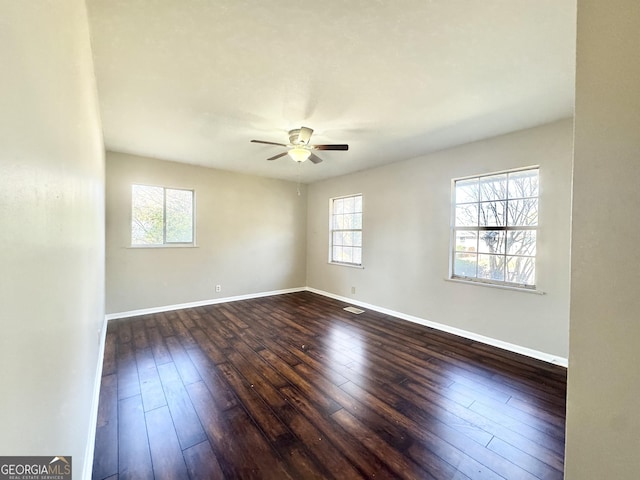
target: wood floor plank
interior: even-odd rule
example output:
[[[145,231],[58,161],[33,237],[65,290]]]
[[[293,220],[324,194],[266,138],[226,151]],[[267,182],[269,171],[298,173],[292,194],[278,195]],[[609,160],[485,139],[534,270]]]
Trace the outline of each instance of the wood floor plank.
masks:
[[[305,291],[141,316],[108,322],[94,457],[93,479],[127,478],[301,479],[424,478],[448,480],[553,480],[563,478],[566,393],[566,369],[372,311],[357,315],[344,311],[345,303]]]
[[[184,450],[184,455],[190,480],[208,480],[217,479],[224,480],[225,478],[219,463],[208,440]]]
[[[394,474],[388,468],[379,458],[363,447],[359,440],[336,426],[333,421],[328,419],[325,412],[321,412],[302,394],[296,389],[292,387],[284,387],[283,392],[294,407],[323,434],[318,440],[327,439],[359,470],[363,473],[363,477],[372,478],[393,478]]]
[[[341,407],[336,402],[326,395],[324,391],[318,391],[309,380],[298,373],[295,369],[291,367],[283,361],[277,355],[266,349],[259,352],[262,357],[266,360],[293,384],[310,398],[325,412],[330,414]]]
[[[176,432],[180,445],[183,450],[200,443],[206,440],[206,435],[204,431],[186,390],[177,370],[173,363],[166,363],[158,366],[158,372],[160,376],[168,407],[172,417]]]
[[[209,390],[216,405],[223,410],[229,409],[237,405],[237,398],[232,389],[220,376],[219,370],[216,367],[205,355],[202,351],[192,349],[188,351],[189,356],[192,360],[202,379],[202,380]]]
[[[117,373],[117,333],[110,331],[108,331],[105,338],[105,342],[103,362],[103,366],[102,375],[105,376]]]
[[[528,454],[499,438],[494,437],[488,446],[489,449],[499,454],[514,464],[517,465],[541,479],[548,480],[562,480],[564,476],[562,470],[555,469],[548,464]]]
[[[95,442],[95,451],[93,463],[93,479],[103,479],[118,473],[118,409],[117,386],[117,376],[114,374],[103,376],[100,390]]]
[[[160,333],[157,327],[146,328],[146,334],[157,366],[166,363],[171,362],[172,358],[168,348],[167,348],[164,337]]]
[[[140,395],[124,398],[118,402],[118,461],[118,472],[120,480],[126,480],[153,479],[154,477],[149,446],[142,400]]]
[[[363,445],[377,456],[397,475],[407,479],[433,479],[433,476],[396,450],[391,447],[375,432],[359,421],[344,409],[341,409],[330,416],[346,431],[356,438],[360,439]]]
[[[181,344],[186,348],[192,347],[196,345],[196,342],[192,335],[190,330],[186,327],[182,321],[180,315],[179,317],[175,311],[174,314],[173,320],[169,322],[175,332],[175,336],[179,339]],[[193,322],[187,322],[191,324]]]
[[[157,327],[163,337],[175,336],[175,331],[171,324],[169,320],[169,316],[172,312],[162,313],[154,314],[154,318],[156,322]]]
[[[230,362],[243,376],[252,386],[252,387],[271,408],[277,410],[285,407],[287,403],[274,385],[266,380],[255,368],[255,365],[246,361],[245,357],[237,353],[231,353],[228,356]]]
[[[358,478],[362,475],[355,468],[350,461],[347,460],[342,452],[337,449],[332,443],[322,439],[323,435],[306,417],[295,411],[293,414],[287,416],[287,423],[289,427],[296,435],[311,451],[317,459],[319,463],[325,466],[331,476],[336,479],[347,478]]]
[[[273,386],[277,388],[287,385],[287,380],[257,353],[249,347],[247,343],[238,342],[234,348],[234,353],[238,353],[243,357],[245,362],[249,364],[267,381]],[[229,354],[226,358],[230,358]]]
[[[118,343],[117,369],[118,389],[118,398],[123,399],[140,394],[140,385],[136,361],[134,352],[130,343]],[[121,325],[119,332],[123,329]]]
[[[396,392],[400,397],[411,398],[416,407],[450,424],[455,429],[464,433],[473,438],[478,429],[488,435],[489,441],[497,437],[524,451],[538,456],[540,460],[554,468],[562,470],[563,460],[564,444],[545,434],[536,432],[535,435],[523,435],[522,429],[527,425],[513,421],[507,424],[497,422],[492,419],[479,414],[474,410],[453,402],[443,402],[441,407],[433,403],[429,393],[421,392],[416,395],[422,399],[414,397],[415,389],[409,392],[396,388]],[[485,436],[479,443],[488,444]]]
[[[132,329],[132,339],[134,346],[135,350],[146,349],[149,345],[145,328],[145,323],[143,317],[139,317],[132,319],[131,325]]]
[[[195,408],[206,430],[222,469],[227,478],[250,478],[281,479],[292,478],[284,468],[281,459],[269,454],[270,449],[266,445],[266,441],[241,408],[235,407],[227,410],[223,413],[217,410],[209,392],[203,382],[197,382],[187,387]]]
[[[281,438],[288,435],[289,431],[282,421],[263,400],[254,389],[254,385],[242,377],[242,375],[231,365],[226,363],[219,366],[221,372],[225,379],[231,386],[241,401],[242,405],[255,420],[257,424],[269,441],[276,443]]]
[[[557,427],[523,412],[518,411],[509,407],[485,401],[479,401],[472,404],[469,409],[480,414],[505,427],[525,435],[538,443],[553,447],[555,446],[556,450],[561,451],[564,441],[563,433]]]
[[[203,353],[215,364],[226,362],[226,357],[223,350],[213,341],[207,333],[200,329],[197,328],[192,331],[192,335],[196,342],[199,350]]]
[[[145,416],[154,475],[155,480],[171,480],[187,478],[188,477],[186,465],[184,459],[168,407],[164,406],[145,412]]]
[[[194,383],[201,380],[201,377],[187,352],[176,337],[167,337],[165,341],[173,362],[180,375],[181,378],[184,384]]]
[[[145,349],[136,351],[136,361],[138,369],[138,374],[142,398],[145,412],[162,406],[166,406],[166,401],[162,385],[157,370],[151,349],[147,348]]]
[[[132,338],[132,320],[120,320],[116,322],[118,326],[118,331],[119,343],[122,344],[130,343]]]

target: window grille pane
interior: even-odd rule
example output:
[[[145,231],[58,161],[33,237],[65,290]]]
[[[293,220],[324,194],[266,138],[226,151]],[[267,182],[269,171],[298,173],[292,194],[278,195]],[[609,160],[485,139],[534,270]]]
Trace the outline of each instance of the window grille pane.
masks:
[[[509,230],[507,234],[507,255],[513,255],[536,256],[536,240],[537,232],[533,230]]]
[[[353,232],[349,231],[350,232],[344,232],[343,235],[343,241],[345,246],[352,246],[354,245],[353,240]]]
[[[475,179],[457,181],[455,184],[455,200],[457,204],[464,203],[473,203],[479,201],[479,187],[478,178],[473,178]]]
[[[505,281],[505,257],[501,255],[484,255],[482,254],[478,256],[478,278],[483,278],[498,281]]]
[[[513,226],[536,226],[538,222],[538,198],[529,198],[531,199],[515,200],[508,201],[508,225]]]
[[[536,266],[534,257],[507,257],[507,281],[513,283],[524,285],[535,285],[535,273]]]
[[[341,214],[333,216],[332,225],[332,229],[337,230],[359,229],[362,227],[362,223],[361,214]]]
[[[354,212],[357,213],[362,213],[363,209],[362,208],[362,196],[359,195],[359,196],[354,197]]]
[[[357,247],[361,247],[362,245],[362,231],[354,231],[352,232],[353,238],[353,245]]]
[[[355,210],[355,204],[354,199],[355,198],[351,197],[350,198],[346,198],[342,200],[344,205],[344,213],[349,214],[353,213]]]
[[[155,245],[163,243],[163,221],[164,189],[161,187],[134,185],[132,187],[132,245]]]
[[[503,230],[487,230],[479,232],[478,253],[502,254],[506,254],[506,232]]]
[[[478,252],[478,234],[476,231],[468,230],[460,230],[456,232],[456,239],[455,250],[458,252]]]
[[[539,197],[539,175],[537,169],[530,170],[510,173],[508,183],[508,195],[510,199],[514,199],[528,197]]]
[[[333,202],[333,213],[336,214],[340,214],[344,213],[344,199],[335,199]]]
[[[352,254],[353,248],[345,246],[333,246],[333,257],[332,261],[342,263],[352,263]]]
[[[495,175],[483,177],[480,177],[480,201],[490,201],[503,199],[507,198],[507,174],[502,174],[500,175]]]
[[[454,275],[475,278],[477,275],[477,254],[467,253],[462,253],[456,252],[454,259],[454,265],[453,269]]]
[[[166,189],[166,243],[191,243],[193,240],[193,192],[188,190],[182,190]]]
[[[507,201],[494,201],[492,202],[481,203],[479,209],[479,226],[505,226]]]
[[[352,251],[352,262],[357,265],[361,265],[362,263],[362,249],[357,247],[354,247]]]
[[[478,204],[465,204],[456,206],[455,221],[455,226],[478,226]]]
[[[351,214],[345,214],[341,216],[342,218],[342,228],[345,229],[349,229],[353,228],[353,215]]]

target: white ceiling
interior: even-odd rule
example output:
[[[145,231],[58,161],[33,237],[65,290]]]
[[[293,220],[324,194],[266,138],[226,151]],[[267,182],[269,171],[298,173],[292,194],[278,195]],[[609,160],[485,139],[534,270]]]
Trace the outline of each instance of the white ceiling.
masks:
[[[576,0],[300,0],[296,1],[200,0],[87,0],[106,149],[279,178],[309,182],[418,156],[429,152],[572,116],[574,91]],[[325,162],[315,165],[307,161],[299,167],[286,156],[270,163],[264,160],[283,151],[281,147],[249,143],[251,139],[288,143],[287,131],[304,125],[315,130],[311,143],[349,143],[350,151],[318,151]]]

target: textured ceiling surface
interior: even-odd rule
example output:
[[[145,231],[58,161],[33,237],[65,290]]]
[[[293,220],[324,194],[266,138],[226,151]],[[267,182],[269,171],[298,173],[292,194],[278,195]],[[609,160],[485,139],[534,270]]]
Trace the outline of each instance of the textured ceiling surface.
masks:
[[[311,182],[417,156],[445,148],[569,117],[573,114],[576,0],[327,0],[323,1],[171,0],[88,0],[92,44],[106,149],[283,179]],[[250,143],[251,139],[288,143],[287,131],[304,125],[315,130],[311,143],[349,143],[349,151],[318,151],[324,162],[297,164],[286,156],[268,163],[265,159],[283,151],[282,147]]]

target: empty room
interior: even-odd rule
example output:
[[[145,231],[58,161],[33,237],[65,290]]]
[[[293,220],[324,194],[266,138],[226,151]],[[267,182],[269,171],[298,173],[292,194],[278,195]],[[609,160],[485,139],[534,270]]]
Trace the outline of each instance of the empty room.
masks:
[[[0,205],[2,255],[0,380],[3,427],[0,434],[0,475],[27,474],[38,464],[64,478],[112,480],[137,478],[290,479],[636,479],[640,420],[634,409],[639,391],[637,278],[640,193],[638,58],[640,8],[629,0],[604,3],[593,0],[453,2],[310,2],[37,0],[2,3],[2,77]]]

